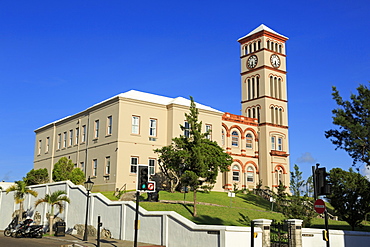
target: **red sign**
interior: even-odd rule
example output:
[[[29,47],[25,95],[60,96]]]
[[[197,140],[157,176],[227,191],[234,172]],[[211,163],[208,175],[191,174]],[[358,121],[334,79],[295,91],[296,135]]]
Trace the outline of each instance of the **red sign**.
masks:
[[[151,192],[154,192],[155,190],[155,182],[153,181],[149,181],[148,184],[148,189],[147,190]]]
[[[317,199],[314,204],[314,208],[317,213],[320,214],[324,213],[325,209],[326,209],[325,202],[321,199]]]

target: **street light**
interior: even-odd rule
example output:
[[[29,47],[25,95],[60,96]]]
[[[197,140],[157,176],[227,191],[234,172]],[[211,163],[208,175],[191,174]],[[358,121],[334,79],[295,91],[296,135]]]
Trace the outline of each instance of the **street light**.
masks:
[[[84,235],[83,237],[83,241],[87,241],[87,234],[88,236],[87,231],[88,218],[89,202],[89,197],[90,191],[91,191],[94,184],[95,183],[90,180],[90,176],[89,176],[87,181],[84,184],[85,187],[87,191],[87,203],[86,210],[85,227]]]

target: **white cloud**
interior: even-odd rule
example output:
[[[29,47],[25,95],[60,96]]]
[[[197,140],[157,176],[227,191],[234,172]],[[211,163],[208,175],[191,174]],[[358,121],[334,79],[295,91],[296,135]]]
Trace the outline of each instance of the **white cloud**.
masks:
[[[361,169],[361,173],[364,177],[365,175],[370,181],[370,169],[366,167],[365,167]]]
[[[297,158],[296,162],[299,163],[316,163],[316,159],[314,158],[313,157],[311,154],[312,153],[306,152],[302,154],[301,157]]]

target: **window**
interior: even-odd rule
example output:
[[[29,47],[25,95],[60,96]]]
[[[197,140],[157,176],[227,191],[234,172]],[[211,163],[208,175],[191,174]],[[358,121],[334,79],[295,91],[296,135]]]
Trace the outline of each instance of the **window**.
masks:
[[[58,134],[58,140],[57,149],[60,149],[61,147],[61,134]]]
[[[273,135],[271,138],[271,150],[275,150],[275,138]]]
[[[155,173],[155,164],[156,160],[154,159],[149,159],[149,175],[154,175]]]
[[[41,153],[42,145],[42,140],[39,140],[38,143],[38,155],[42,154]]]
[[[247,169],[247,182],[254,182],[254,171],[252,167],[250,165]]]
[[[63,135],[63,148],[65,148],[67,143],[67,132],[64,132]]]
[[[69,133],[69,146],[72,146],[73,144],[73,130],[70,130]]]
[[[283,169],[281,167],[277,167],[275,171],[276,175],[276,180],[278,186],[280,183],[284,184],[283,175]]]
[[[97,171],[98,163],[97,159],[94,159],[93,162],[93,167],[92,176],[97,176]]]
[[[253,140],[252,135],[249,133],[246,135],[246,147],[247,149],[251,149],[254,147],[252,146]]]
[[[80,162],[80,166],[82,171],[85,172],[84,169],[85,169],[84,162]]]
[[[278,140],[278,144],[277,149],[278,151],[282,151],[283,150],[282,145],[282,138],[279,137]]]
[[[107,158],[106,156],[105,163],[105,174],[108,175],[110,174],[110,167],[111,169],[110,164],[110,156],[108,156]]]
[[[206,137],[207,139],[212,140],[212,136],[211,133],[212,129],[212,125],[208,124],[206,124],[205,127],[206,133],[208,133]]]
[[[86,125],[83,125],[82,128],[82,134],[81,141],[83,144],[86,140]]]
[[[139,127],[140,121],[140,117],[136,116],[132,116],[132,132],[130,133],[135,134],[139,134]]]
[[[222,142],[222,146],[225,146],[225,133],[223,129],[221,134]]]
[[[150,124],[149,135],[151,136],[155,136],[157,135],[156,131],[157,125],[157,120],[155,119],[150,119],[150,123],[148,124]]]
[[[47,137],[46,140],[45,153],[48,153],[49,152],[50,144],[50,137]]]
[[[139,157],[131,157],[131,160],[130,165],[131,163],[130,171],[131,173],[135,173],[137,172],[138,158]]]
[[[75,144],[77,145],[79,141],[79,128],[77,127],[75,131]]]
[[[98,138],[99,136],[99,120],[95,120],[94,125],[94,138]]]
[[[110,135],[112,134],[112,116],[108,116],[107,121],[107,133],[105,134]]]
[[[238,182],[239,180],[240,171],[238,166],[236,165],[234,165],[232,171],[233,171],[233,175],[232,179],[234,182]]]
[[[190,137],[190,125],[186,120],[184,123],[184,136],[188,138]]]
[[[238,145],[238,139],[239,141],[238,133],[237,131],[233,131],[232,134],[232,146],[233,146],[237,147]]]

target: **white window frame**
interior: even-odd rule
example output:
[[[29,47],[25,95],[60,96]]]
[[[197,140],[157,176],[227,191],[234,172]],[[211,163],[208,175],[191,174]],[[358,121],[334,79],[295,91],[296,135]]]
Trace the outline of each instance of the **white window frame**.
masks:
[[[105,159],[105,175],[110,175],[111,169],[110,155],[109,157],[108,155]]]
[[[186,121],[184,121],[184,136],[188,138],[190,137],[190,124]]]
[[[139,162],[139,157],[135,156],[131,156],[130,159],[130,173],[135,173],[135,174],[137,173],[137,169]]]
[[[66,148],[67,142],[67,132],[64,132],[63,135],[63,148]]]
[[[92,176],[95,176],[96,178],[97,174],[98,164],[98,160],[97,159],[93,159],[92,170]]]
[[[106,135],[112,135],[112,129],[113,121],[112,116],[108,116],[107,119],[107,130]]]
[[[42,154],[41,153],[42,147],[42,141],[41,138],[38,142],[38,155]]]
[[[276,138],[277,137],[273,136],[271,138],[271,150],[276,150]]]
[[[73,144],[73,129],[69,131],[69,146],[72,146]]]
[[[45,153],[48,153],[50,148],[50,137],[46,137],[46,139],[45,146],[46,144],[45,149]]]
[[[253,167],[249,166],[248,168],[247,166],[247,182],[254,182],[254,171]]]
[[[140,133],[140,116],[136,116],[134,115],[133,114],[132,119],[131,126],[132,124],[131,133],[134,134],[139,135]]]
[[[253,135],[251,133],[247,133],[246,138],[246,148],[249,149],[253,149]]]
[[[61,134],[60,132],[58,135],[58,140],[57,149],[60,150],[61,148],[61,137],[62,139]]]
[[[283,141],[281,137],[278,137],[277,140],[278,140],[277,145],[277,150],[279,151],[283,151]]]
[[[156,137],[157,135],[157,119],[151,118],[149,121],[149,136]]]
[[[86,141],[86,125],[83,125],[82,128],[81,143],[85,143]]]
[[[206,124],[205,126],[205,130],[206,132],[210,131],[208,135],[206,137],[207,139],[212,140],[212,125],[210,124]]]
[[[79,130],[80,130],[78,126],[75,130],[75,144],[77,145],[79,142]]]
[[[154,175],[155,173],[155,169],[156,159],[154,159],[150,158],[148,162],[149,174],[150,175]]]
[[[94,138],[98,138],[99,136],[99,126],[100,122],[99,124],[99,119],[98,119],[94,121]]]

